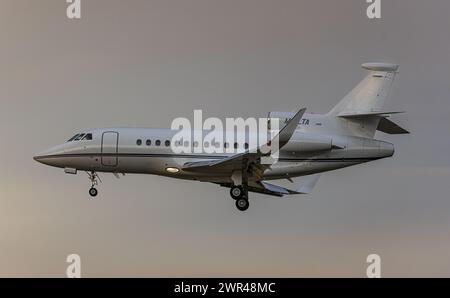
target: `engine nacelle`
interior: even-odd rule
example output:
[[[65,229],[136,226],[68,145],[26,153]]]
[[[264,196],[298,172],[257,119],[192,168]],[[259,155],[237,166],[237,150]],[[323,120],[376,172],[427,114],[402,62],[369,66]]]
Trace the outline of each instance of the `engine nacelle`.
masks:
[[[301,132],[296,132],[293,136],[289,142],[283,148],[283,150],[294,152],[305,152],[324,151],[332,149],[332,138],[330,137],[320,135]],[[269,112],[268,115],[269,121],[268,128],[271,129],[270,123],[270,119],[279,119],[279,128],[282,128],[289,120],[295,116],[295,112]]]
[[[323,151],[332,150],[332,138],[330,137],[311,134],[306,133],[296,132],[291,139],[282,149],[283,150],[294,152],[306,152]]]

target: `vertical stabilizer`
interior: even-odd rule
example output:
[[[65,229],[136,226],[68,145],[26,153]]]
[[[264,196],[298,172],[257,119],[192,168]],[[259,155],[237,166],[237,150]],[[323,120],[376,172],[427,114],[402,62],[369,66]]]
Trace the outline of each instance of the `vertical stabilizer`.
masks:
[[[339,114],[360,113],[376,112],[381,111],[390,90],[397,71],[399,66],[397,64],[381,63],[367,63],[362,65],[363,68],[370,71],[368,75],[348,94],[329,112],[330,115],[339,116]]]
[[[387,98],[398,69],[400,65],[387,63],[366,63],[361,66],[369,71],[368,75],[349,93],[328,113],[328,116],[337,117],[349,115],[367,115],[363,117],[342,120],[348,122],[349,133],[356,135],[367,137],[373,137],[378,126],[381,116],[375,114],[381,112],[384,104]],[[373,114],[371,117],[369,114]]]

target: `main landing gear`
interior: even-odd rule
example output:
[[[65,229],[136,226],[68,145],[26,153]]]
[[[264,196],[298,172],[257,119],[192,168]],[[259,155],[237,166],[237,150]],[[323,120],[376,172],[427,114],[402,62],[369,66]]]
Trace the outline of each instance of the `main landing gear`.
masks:
[[[98,190],[94,187],[98,185],[98,181],[102,182],[101,181],[97,173],[93,171],[89,172],[87,172],[87,173],[89,177],[90,182],[91,180],[91,187],[89,190],[89,195],[93,198],[97,196],[98,194]]]
[[[230,190],[230,194],[231,196],[235,201],[236,206],[238,210],[242,211],[246,211],[249,207],[248,194],[248,192],[246,188],[242,186],[232,186]]]

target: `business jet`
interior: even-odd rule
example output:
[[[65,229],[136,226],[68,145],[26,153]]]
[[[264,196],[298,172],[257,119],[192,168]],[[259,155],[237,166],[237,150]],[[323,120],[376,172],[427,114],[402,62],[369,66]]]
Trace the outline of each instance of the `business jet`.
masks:
[[[271,138],[268,143],[256,148],[249,148],[247,143],[236,143],[218,142],[216,146],[240,148],[242,152],[230,153],[174,153],[171,142],[178,130],[170,129],[132,128],[115,128],[86,130],[77,134],[64,143],[39,154],[33,158],[43,164],[64,169],[66,174],[75,174],[79,171],[86,171],[91,183],[89,191],[90,196],[96,197],[98,193],[99,172],[112,173],[117,177],[121,174],[148,174],[213,183],[230,189],[230,194],[239,210],[244,212],[249,206],[249,192],[258,193],[278,197],[311,193],[321,173],[394,156],[394,144],[373,138],[377,130],[389,134],[405,134],[410,133],[389,119],[392,115],[403,112],[386,111],[382,109],[398,70],[399,65],[387,63],[366,63],[361,66],[369,71],[366,77],[330,111],[325,114],[306,113],[304,108],[296,112],[270,112],[267,119],[277,119],[283,124],[276,134],[270,134]],[[261,148],[277,141],[278,153],[273,163],[266,164],[261,161],[267,155]],[[286,179],[296,186],[288,188],[269,183],[268,181]],[[192,147],[200,145],[188,140],[183,144]]]

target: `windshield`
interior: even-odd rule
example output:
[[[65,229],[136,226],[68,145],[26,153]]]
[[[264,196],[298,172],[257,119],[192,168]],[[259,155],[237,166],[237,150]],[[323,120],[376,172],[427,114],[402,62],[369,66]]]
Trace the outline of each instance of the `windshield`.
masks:
[[[89,141],[93,139],[93,134],[91,133],[81,133],[77,134],[68,140],[67,141],[67,142],[78,141],[82,140],[85,141]]]
[[[76,134],[76,135],[69,139],[67,142],[71,142],[72,141],[77,137],[80,135],[78,134]]]

